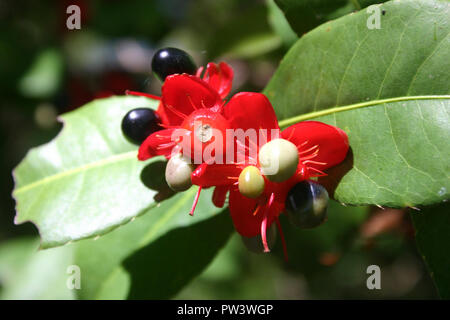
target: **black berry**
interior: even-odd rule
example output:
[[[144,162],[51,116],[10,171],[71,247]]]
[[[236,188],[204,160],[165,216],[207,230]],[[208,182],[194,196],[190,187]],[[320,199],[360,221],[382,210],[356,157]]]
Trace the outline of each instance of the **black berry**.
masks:
[[[158,115],[152,109],[146,108],[138,108],[129,111],[122,120],[121,128],[124,135],[132,142],[136,144],[140,144],[152,133],[162,129],[159,124],[160,123]]]
[[[189,54],[182,50],[175,48],[164,48],[157,51],[153,57],[152,62],[152,70],[157,77],[163,82],[168,75],[175,74],[179,74],[184,73],[191,74],[195,74],[197,69],[195,64],[192,58]]]
[[[326,220],[327,214],[328,198],[329,200],[328,193],[324,187],[317,183],[310,181],[302,181],[294,186],[289,192],[286,201],[286,212],[291,223],[300,228],[313,228],[318,226]]]

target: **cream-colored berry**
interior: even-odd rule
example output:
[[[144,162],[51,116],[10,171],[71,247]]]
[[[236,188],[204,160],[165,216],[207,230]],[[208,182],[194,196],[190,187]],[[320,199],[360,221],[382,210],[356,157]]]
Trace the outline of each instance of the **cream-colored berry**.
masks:
[[[240,193],[245,196],[251,198],[256,198],[260,196],[263,192],[265,187],[264,179],[260,172],[258,168],[254,166],[248,166],[244,168],[239,176],[238,183]]]
[[[261,147],[258,156],[262,174],[263,174],[270,180],[274,182],[282,182],[292,177],[296,170],[298,165],[299,159],[298,151],[296,146],[288,140],[279,138],[272,140]]]
[[[183,154],[179,154],[171,157],[167,164],[165,174],[166,181],[171,189],[175,191],[184,191],[190,188],[191,184],[191,175],[194,169],[193,165],[192,165],[190,160],[182,155]]]

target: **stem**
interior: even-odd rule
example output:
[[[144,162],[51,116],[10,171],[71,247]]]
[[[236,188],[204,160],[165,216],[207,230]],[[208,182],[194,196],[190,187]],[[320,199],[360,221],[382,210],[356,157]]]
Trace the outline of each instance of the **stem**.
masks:
[[[353,0],[350,2],[352,2],[356,10],[361,10],[361,6],[358,1],[359,0]]]

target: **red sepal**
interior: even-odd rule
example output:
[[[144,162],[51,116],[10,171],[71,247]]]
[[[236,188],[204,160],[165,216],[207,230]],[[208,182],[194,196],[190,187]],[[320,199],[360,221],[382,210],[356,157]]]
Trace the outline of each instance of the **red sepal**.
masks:
[[[239,174],[241,173],[242,169],[241,167],[234,164],[209,164],[203,163],[196,168],[191,175],[191,180],[193,184],[204,187],[219,186],[230,186],[238,181]]]
[[[300,160],[308,167],[317,169],[321,171],[334,166],[338,164],[344,160],[348,151],[349,145],[347,134],[340,128],[316,121],[305,121],[293,125],[282,131],[281,136],[295,144],[299,150]]]
[[[158,111],[167,124],[174,126],[179,125],[194,111],[203,108],[212,108],[213,111],[219,111],[223,103],[218,93],[213,89],[204,81],[195,76],[184,74],[175,74],[167,77],[162,87],[162,104],[158,109]]]
[[[244,131],[251,128],[256,130],[261,129],[279,129],[277,118],[270,102],[264,94],[251,92],[242,92],[233,96],[224,108],[224,117],[228,119],[232,128],[237,129],[243,129]]]
[[[169,158],[173,148],[176,146],[176,141],[172,141],[172,136],[175,130],[182,130],[180,129],[166,129],[155,132],[146,138],[139,148],[138,157],[139,161],[143,161],[158,155],[163,155],[167,158]]]
[[[237,190],[231,190],[229,197],[229,207],[232,220],[237,232],[243,236],[248,237],[253,237],[261,234],[261,225],[265,217],[267,216],[267,229],[272,224],[279,213],[277,206],[274,205],[267,207],[268,201],[261,199],[251,199],[244,196]]]
[[[219,96],[223,99],[227,96],[230,91],[232,87],[233,71],[231,67],[224,62],[222,62],[218,65],[214,63],[208,63],[205,73],[203,76],[203,80],[208,83],[211,87],[218,92]]]
[[[224,206],[226,198],[229,188],[226,186],[219,186],[215,188],[213,193],[212,200],[213,203],[216,207],[221,208]]]

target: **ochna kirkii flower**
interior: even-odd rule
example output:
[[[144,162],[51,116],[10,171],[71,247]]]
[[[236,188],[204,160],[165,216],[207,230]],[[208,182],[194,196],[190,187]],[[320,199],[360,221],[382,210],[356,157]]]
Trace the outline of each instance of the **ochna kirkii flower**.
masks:
[[[325,170],[338,164],[345,159],[349,147],[347,134],[339,128],[318,121],[305,121],[290,126],[274,137],[268,136],[266,144],[250,143],[257,146],[257,159],[246,158],[246,161],[229,164],[201,165],[192,173],[191,182],[202,187],[215,187],[212,203],[221,208],[224,204],[229,191],[229,209],[235,227],[238,233],[244,237],[261,236],[265,252],[269,250],[266,233],[274,221],[277,225],[285,247],[283,236],[278,217],[285,209],[286,198],[290,189],[301,181],[325,175]],[[270,104],[253,105],[250,109],[251,118],[246,114],[246,110],[227,110],[235,114],[230,126],[237,127],[275,129],[279,129],[276,117]],[[281,164],[286,159],[292,159],[293,169],[280,164],[280,170],[271,175],[267,174],[262,153],[269,154],[264,157],[272,157]],[[269,148],[269,153],[263,150]]]

